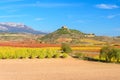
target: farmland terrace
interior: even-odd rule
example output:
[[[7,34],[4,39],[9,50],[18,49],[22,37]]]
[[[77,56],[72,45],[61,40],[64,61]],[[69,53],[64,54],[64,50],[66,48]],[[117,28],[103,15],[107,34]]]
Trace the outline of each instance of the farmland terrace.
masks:
[[[0,42],[0,46],[4,46],[17,47],[30,47],[34,48],[37,47],[35,48],[40,47],[57,47],[61,45],[58,44],[48,44],[40,43],[42,44],[38,43],[37,43],[33,41],[28,41],[24,42],[26,41],[22,42],[17,42],[13,41],[15,42]]]

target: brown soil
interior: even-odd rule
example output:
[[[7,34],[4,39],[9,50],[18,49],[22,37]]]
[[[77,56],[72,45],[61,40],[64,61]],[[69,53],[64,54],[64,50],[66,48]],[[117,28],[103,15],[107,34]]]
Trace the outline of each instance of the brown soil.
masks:
[[[28,43],[24,42],[0,42],[0,46],[4,47],[3,46],[17,47],[30,47],[28,48],[32,47],[31,48],[44,47],[60,47],[60,44],[50,44],[40,43],[36,43],[26,42]]]
[[[5,60],[0,60],[0,80],[120,80],[120,64],[109,63],[93,62],[86,61],[74,59],[72,58],[68,58],[64,59],[23,59]]]

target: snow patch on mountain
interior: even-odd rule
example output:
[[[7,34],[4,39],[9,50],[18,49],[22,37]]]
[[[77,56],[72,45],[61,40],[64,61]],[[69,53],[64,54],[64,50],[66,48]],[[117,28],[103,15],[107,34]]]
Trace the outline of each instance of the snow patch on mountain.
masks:
[[[0,32],[7,32],[20,33],[27,33],[40,34],[46,34],[40,31],[37,31],[29,27],[28,26],[21,23],[5,22],[0,22]]]
[[[8,28],[1,26],[0,25],[0,30],[5,31],[9,30],[8,29]]]

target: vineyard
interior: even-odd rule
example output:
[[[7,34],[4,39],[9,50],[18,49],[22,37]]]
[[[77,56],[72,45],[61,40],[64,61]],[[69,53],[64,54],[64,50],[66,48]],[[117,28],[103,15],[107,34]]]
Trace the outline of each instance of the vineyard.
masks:
[[[79,47],[72,47],[72,51],[73,50],[85,51],[92,52],[99,52],[101,48],[102,47],[90,46],[81,46]]]
[[[57,47],[56,49],[52,48],[27,48],[13,47],[0,47],[0,59],[18,59],[29,58],[30,59],[37,58],[41,59],[46,58],[66,58],[68,55],[65,53],[61,53],[59,49]]]

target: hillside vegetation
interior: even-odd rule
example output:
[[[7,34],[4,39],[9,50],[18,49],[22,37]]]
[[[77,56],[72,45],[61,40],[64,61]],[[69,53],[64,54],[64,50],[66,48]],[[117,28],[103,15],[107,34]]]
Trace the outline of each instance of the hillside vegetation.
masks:
[[[61,43],[65,42],[72,43],[80,43],[80,40],[79,39],[85,38],[86,33],[84,33],[80,31],[72,29],[68,29],[67,27],[63,26],[63,27],[49,34],[48,34],[41,38],[41,42],[42,41],[46,43]]]

